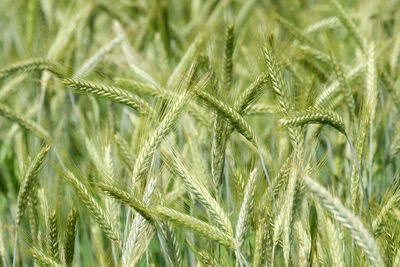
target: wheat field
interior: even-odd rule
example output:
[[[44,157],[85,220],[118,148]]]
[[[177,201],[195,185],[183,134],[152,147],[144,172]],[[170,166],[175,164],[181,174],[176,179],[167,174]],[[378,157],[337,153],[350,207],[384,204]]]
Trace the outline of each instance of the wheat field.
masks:
[[[0,7],[0,266],[292,266],[400,266],[400,181],[399,173],[400,161],[400,73],[400,0],[300,0],[220,0],[114,0],[1,0]]]

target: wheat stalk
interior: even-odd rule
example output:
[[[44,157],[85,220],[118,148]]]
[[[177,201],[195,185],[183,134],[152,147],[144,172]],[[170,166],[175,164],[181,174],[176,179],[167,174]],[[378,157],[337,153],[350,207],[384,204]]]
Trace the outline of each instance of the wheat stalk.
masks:
[[[51,148],[51,145],[45,145],[40,151],[30,165],[25,175],[18,193],[17,206],[17,213],[15,221],[17,227],[20,225],[22,217],[26,208],[33,188],[39,172],[40,168],[44,162],[46,156],[49,152]]]

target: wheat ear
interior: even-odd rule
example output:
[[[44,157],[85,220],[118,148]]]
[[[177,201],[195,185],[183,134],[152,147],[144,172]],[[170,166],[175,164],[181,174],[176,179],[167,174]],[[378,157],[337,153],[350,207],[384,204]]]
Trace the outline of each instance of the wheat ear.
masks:
[[[30,248],[30,251],[33,257],[34,257],[36,261],[45,266],[58,267],[62,267],[63,265],[54,260],[52,257],[46,254],[41,250],[34,248]]]
[[[228,105],[206,92],[198,90],[194,90],[194,94],[200,99],[204,101],[205,104],[213,108],[217,112],[218,112],[224,116],[238,131],[240,133],[252,144],[257,148],[256,138],[251,128],[240,114]]]
[[[386,70],[382,70],[381,73],[382,80],[386,86],[398,110],[400,110],[400,95],[397,88],[396,89],[395,84],[392,78]]]
[[[76,193],[80,199],[84,204],[106,235],[120,247],[121,247],[121,242],[120,235],[119,231],[115,228],[110,219],[110,217],[89,192],[84,184],[80,181],[69,171],[65,176],[74,189]]]
[[[72,208],[68,216],[67,221],[65,232],[64,251],[65,255],[64,256],[67,267],[70,267],[72,264],[74,256],[75,246],[76,225],[77,217],[77,210],[74,208]]]
[[[342,5],[336,0],[330,0],[330,1],[335,8],[339,19],[342,23],[347,29],[354,38],[361,49],[365,49],[366,47],[366,40],[354,23],[345,11]]]
[[[304,182],[310,189],[320,200],[322,205],[329,211],[334,214],[336,219],[342,223],[350,232],[355,241],[365,253],[373,266],[384,266],[384,262],[381,256],[378,246],[376,242],[368,231],[364,226],[360,220],[360,219],[355,216],[341,204],[340,200],[334,197],[332,197],[328,191],[318,183],[309,177],[305,177]]]
[[[305,34],[292,23],[281,16],[278,16],[277,19],[278,21],[283,27],[285,29],[295,38],[303,44],[314,46],[315,43],[310,37]]]
[[[147,170],[149,166],[151,160],[156,150],[159,146],[161,142],[168,134],[172,129],[186,101],[187,95],[186,93],[183,93],[175,102],[160,124],[158,126],[156,129],[146,141],[144,145],[140,151],[138,155],[133,168],[132,177],[132,185],[137,180],[142,177]]]
[[[315,101],[315,105],[314,106],[322,108],[325,108],[329,106],[328,104],[332,101],[332,97],[337,93],[337,89],[339,88],[339,81],[335,81],[330,84],[330,85],[325,87],[324,89],[319,95]],[[355,67],[349,70],[349,72],[345,73],[345,79],[349,82],[353,80],[360,74],[364,67],[364,64],[360,64]]]
[[[282,78],[282,75],[277,66],[276,61],[272,53],[271,48],[264,47],[264,55],[267,65],[268,76],[273,90],[278,100],[279,106],[283,113],[287,115],[291,109],[291,106],[286,94],[286,88]],[[288,127],[288,132],[292,143],[295,148],[297,155],[300,156],[302,149],[301,133],[300,133],[299,129],[293,129],[292,127]]]
[[[230,236],[233,236],[233,232],[231,224],[227,215],[219,204],[211,195],[207,189],[202,182],[191,174],[181,161],[175,156],[174,169],[178,175],[183,181],[188,191],[195,195],[206,210],[210,212],[220,228]]]
[[[23,215],[28,203],[29,198],[40,169],[43,163],[46,156],[49,152],[51,148],[51,145],[47,145],[41,149],[41,150],[34,159],[27,170],[18,193],[17,204],[17,213],[15,221],[17,226],[19,226]]]
[[[250,174],[244,193],[244,197],[240,208],[238,220],[236,226],[235,239],[236,237],[237,246],[240,248],[243,244],[246,233],[249,227],[249,219],[253,208],[254,200],[255,188],[257,179],[257,169],[254,169]]]
[[[139,214],[152,223],[153,219],[148,209],[143,202],[139,200],[132,196],[127,192],[115,186],[109,184],[103,183],[98,183],[97,186],[108,195],[114,198],[131,207],[136,210]]]
[[[56,262],[60,262],[59,255],[59,247],[58,234],[58,230],[56,212],[54,211],[49,211],[49,215],[48,216],[49,220],[48,225],[49,225],[48,236],[48,245],[50,253],[50,255]]]
[[[0,255],[1,261],[4,267],[5,266],[9,266],[8,261],[8,254],[7,256],[4,240],[5,242],[4,234],[3,232],[4,228],[2,220],[2,217],[0,220]]]
[[[159,226],[159,231],[157,232],[161,232],[163,238],[166,244],[166,249],[168,257],[173,265],[178,267],[182,266],[182,258],[179,244],[177,239],[173,228],[170,222],[166,221],[159,220],[158,224]]]
[[[190,216],[169,208],[160,206],[156,206],[154,209],[155,214],[184,227],[190,228],[199,234],[204,236],[209,239],[214,240],[229,248],[235,248],[235,244],[231,236],[218,228]]]
[[[22,115],[18,114],[12,110],[7,106],[3,104],[0,104],[0,115],[1,115],[8,119],[17,123],[22,127],[29,131],[30,131],[38,137],[48,142],[51,142],[51,138],[48,132],[39,125],[37,124],[33,121],[22,116]]]
[[[325,18],[309,25],[303,32],[307,34],[313,33],[318,31],[323,30],[326,28],[335,28],[339,26],[340,26],[340,22],[338,18],[335,16],[331,16],[333,17]]]
[[[217,112],[215,115],[214,125],[214,129],[212,147],[212,175],[215,186],[219,186],[222,181],[223,169],[224,169],[225,157],[226,139],[225,137],[227,129],[227,125],[222,116]],[[233,65],[232,61],[233,49],[233,26],[231,25],[226,28],[224,47],[224,52],[222,66],[222,82],[219,94],[223,93],[227,93],[231,87],[232,81],[232,69]]]
[[[372,224],[375,235],[376,236],[379,234],[384,220],[387,216],[389,212],[397,206],[400,202],[400,194],[399,181],[400,180],[396,179],[391,187],[392,189],[387,192],[383,198],[385,201],[381,207],[379,212],[375,218]]]
[[[308,124],[313,123],[323,124],[327,124],[333,127],[343,134],[346,134],[345,127],[343,120],[341,119],[339,115],[332,111],[324,109],[312,108],[308,109],[291,113],[285,118],[281,120],[281,124],[285,126],[291,126],[296,125],[296,126]]]
[[[331,61],[333,66],[340,85],[341,86],[344,93],[346,102],[352,119],[356,119],[355,109],[356,109],[355,105],[355,101],[350,88],[349,87],[347,80],[344,74],[343,66],[342,64],[338,62],[337,58],[335,57],[333,53],[331,53]]]
[[[76,79],[63,78],[61,81],[66,86],[73,89],[76,92],[83,94],[87,94],[117,102],[128,106],[136,110],[141,114],[151,116],[154,112],[150,105],[143,99],[128,92],[121,88],[106,85],[99,83]]]
[[[54,63],[46,59],[38,58],[36,59],[32,59],[19,63],[14,64],[8,67],[1,69],[0,70],[0,80],[1,80],[13,74],[24,72],[27,72],[37,70],[46,70],[54,74],[59,77],[60,77],[64,76],[57,65]]]

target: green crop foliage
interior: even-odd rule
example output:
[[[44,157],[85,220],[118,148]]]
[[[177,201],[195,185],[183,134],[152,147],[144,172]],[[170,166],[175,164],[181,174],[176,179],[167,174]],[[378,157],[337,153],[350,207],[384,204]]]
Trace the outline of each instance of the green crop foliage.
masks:
[[[69,0],[0,0],[0,266],[123,266],[256,266],[400,266],[400,1],[288,0]]]

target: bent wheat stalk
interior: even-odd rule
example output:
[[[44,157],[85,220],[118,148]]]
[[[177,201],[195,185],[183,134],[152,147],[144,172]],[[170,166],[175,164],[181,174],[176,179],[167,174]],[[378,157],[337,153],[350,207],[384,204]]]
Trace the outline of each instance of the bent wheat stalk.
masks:
[[[310,108],[308,109],[294,112],[289,114],[287,117],[280,120],[281,124],[285,126],[302,125],[311,124],[309,123],[327,124],[333,127],[345,135],[346,135],[344,122],[339,115],[332,111],[326,109]]]

